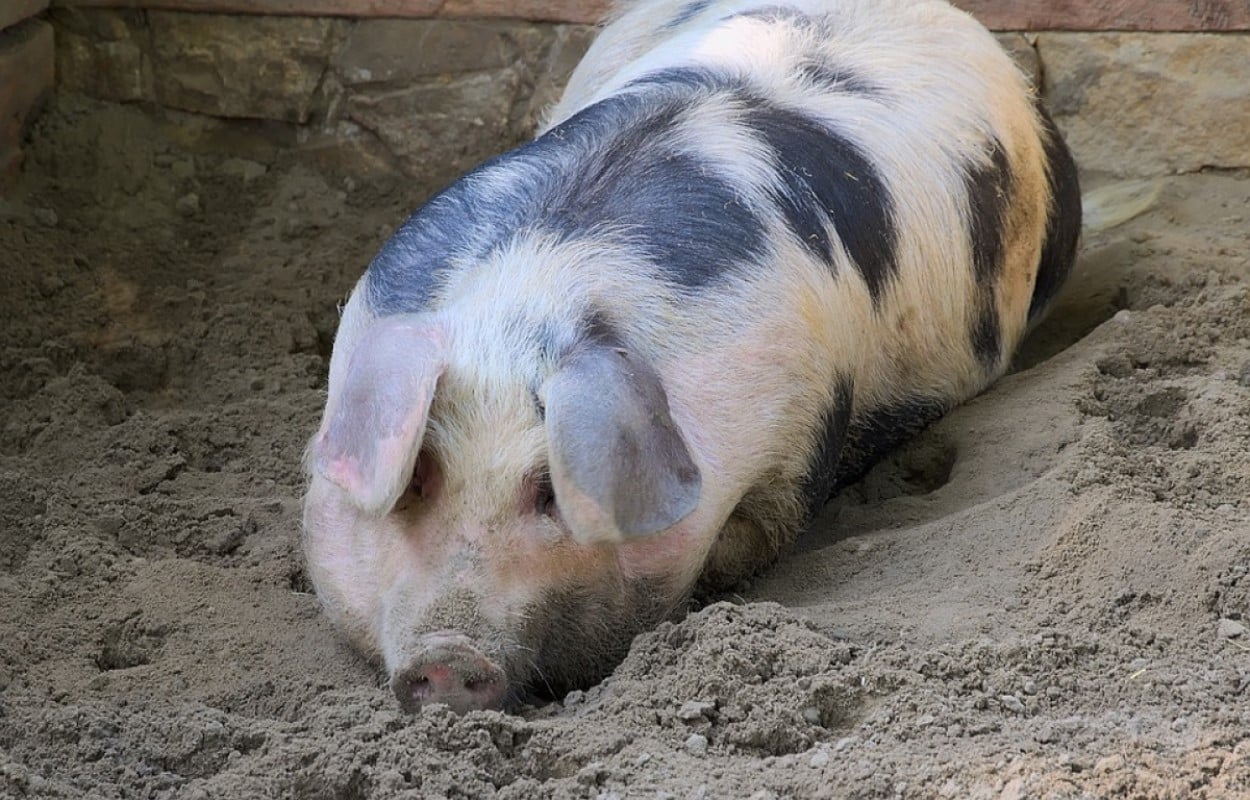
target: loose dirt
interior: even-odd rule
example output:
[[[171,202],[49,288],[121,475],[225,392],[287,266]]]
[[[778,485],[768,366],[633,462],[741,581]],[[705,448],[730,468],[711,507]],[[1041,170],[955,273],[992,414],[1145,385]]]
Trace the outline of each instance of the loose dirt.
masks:
[[[1250,178],[1240,173],[1171,177],[1148,215],[1086,241],[1077,275],[1006,379],[921,435],[834,502],[789,556],[737,595],[638,637],[626,661],[603,684],[520,714],[402,714],[372,668],[342,644],[318,610],[299,559],[300,455],[320,413],[336,308],[383,239],[432,187],[357,181],[253,141],[243,154],[182,149],[178,120],[157,121],[134,109],[62,100],[39,122],[24,182],[0,202],[0,797],[78,798],[468,798],[782,798],[1250,798]]]

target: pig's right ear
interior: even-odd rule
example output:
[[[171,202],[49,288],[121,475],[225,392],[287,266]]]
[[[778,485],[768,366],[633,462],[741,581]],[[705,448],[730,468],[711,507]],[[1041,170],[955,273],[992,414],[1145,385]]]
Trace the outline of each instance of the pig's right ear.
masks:
[[[667,397],[658,374],[639,358],[607,342],[590,342],[572,352],[542,388],[552,484],[560,512],[577,542],[621,541],[659,533],[682,521],[698,504],[702,478],[670,413]]]
[[[356,506],[367,513],[379,516],[390,511],[408,487],[425,431],[435,387],[446,365],[447,339],[442,328],[424,319],[398,315],[373,322],[355,344],[341,387],[331,387],[330,398],[321,427],[311,446],[312,463],[315,471],[344,490]]]

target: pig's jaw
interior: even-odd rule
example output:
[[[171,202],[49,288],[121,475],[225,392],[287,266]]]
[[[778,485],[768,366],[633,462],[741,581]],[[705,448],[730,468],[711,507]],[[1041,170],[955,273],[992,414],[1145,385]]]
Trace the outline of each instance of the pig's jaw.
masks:
[[[390,599],[392,625],[380,624],[377,636],[390,683],[402,707],[412,712],[427,704],[441,703],[461,712],[478,708],[514,708],[522,702],[557,699],[573,689],[584,689],[603,679],[625,656],[634,636],[683,610],[688,596],[688,582],[656,577],[628,577],[618,573],[590,575],[582,581],[549,586],[537,592],[502,588],[492,597],[437,597],[421,613],[415,610],[425,604],[396,596]],[[421,620],[407,630],[399,628],[415,614]],[[454,606],[459,612],[443,613]]]

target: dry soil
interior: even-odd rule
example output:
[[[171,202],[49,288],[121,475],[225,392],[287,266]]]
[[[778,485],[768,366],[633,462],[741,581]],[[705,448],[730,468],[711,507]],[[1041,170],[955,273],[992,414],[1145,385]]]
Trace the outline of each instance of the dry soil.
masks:
[[[1048,322],[1029,340],[1012,375],[923,434],[837,500],[789,556],[737,595],[638,637],[627,659],[602,685],[520,714],[401,713],[373,669],[336,639],[303,575],[298,546],[301,451],[319,416],[336,307],[382,240],[430,188],[399,182],[365,184],[253,143],[246,158],[180,147],[179,120],[159,122],[131,108],[62,101],[40,120],[24,180],[0,205],[0,797],[73,798],[701,798],[1223,798],[1250,797],[1250,177],[1238,173],[1170,177],[1151,213],[1086,241],[1077,274]]]

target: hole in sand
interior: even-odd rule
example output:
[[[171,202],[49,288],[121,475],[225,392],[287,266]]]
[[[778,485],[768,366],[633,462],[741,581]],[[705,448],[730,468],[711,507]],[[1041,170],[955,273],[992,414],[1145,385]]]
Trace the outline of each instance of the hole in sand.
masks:
[[[929,430],[889,454],[868,472],[862,480],[844,489],[839,497],[850,498],[857,504],[878,504],[899,497],[927,495],[940,489],[949,482],[958,458],[958,450],[955,442]]]
[[[1132,258],[1132,244],[1126,241],[1117,241],[1099,249],[1087,252],[1079,258],[1071,277],[1044,319],[1020,345],[1011,365],[1011,372],[1027,370],[1049,359],[1074,345],[1131,303],[1123,284],[1123,275]]]
[[[131,668],[152,663],[158,656],[163,646],[167,631],[163,627],[150,625],[137,617],[132,617],[119,623],[115,623],[105,631],[100,650],[94,660],[98,669],[105,671]]]

